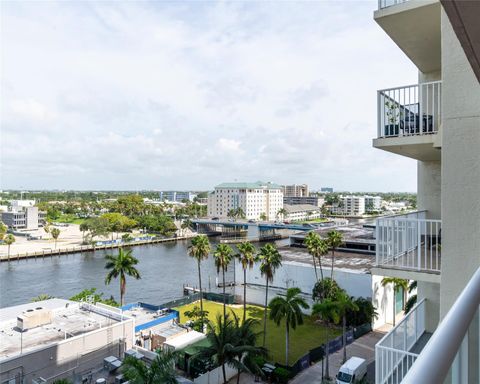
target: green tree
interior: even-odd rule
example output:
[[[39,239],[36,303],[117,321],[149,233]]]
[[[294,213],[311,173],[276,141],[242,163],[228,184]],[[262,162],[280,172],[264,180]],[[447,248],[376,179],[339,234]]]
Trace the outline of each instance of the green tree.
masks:
[[[236,217],[236,210],[234,209],[230,209],[227,213],[227,217],[233,219]]]
[[[3,241],[8,247],[7,254],[8,260],[10,257],[10,248],[11,246],[16,240],[13,234],[8,234],[4,237]]]
[[[72,301],[82,302],[86,302],[90,301],[94,303],[101,303],[115,307],[119,307],[119,303],[116,302],[112,296],[108,299],[103,298],[103,293],[97,293],[95,288],[91,288],[89,289],[85,289],[68,299]]]
[[[267,216],[265,212],[262,212],[259,217],[261,221],[267,221]]]
[[[132,255],[132,251],[130,249],[125,251],[121,248],[119,248],[119,253],[115,256],[111,255],[107,255],[106,258],[107,262],[104,268],[110,271],[106,274],[105,284],[109,285],[112,279],[120,278],[120,303],[122,307],[124,304],[124,297],[126,290],[126,276],[130,276],[136,279],[140,279],[141,277],[139,272],[134,265],[138,265],[138,260]]]
[[[284,208],[280,208],[282,209],[279,209],[277,213],[277,217],[285,219],[288,214],[288,211]]]
[[[410,295],[408,299],[405,304],[404,310],[406,314],[410,312],[417,303],[417,294],[412,294],[413,291],[417,289],[417,281],[411,281],[408,287],[408,292]]]
[[[4,238],[7,230],[7,226],[1,221],[0,222],[0,240],[1,242]]]
[[[277,268],[281,267],[281,256],[276,247],[272,243],[268,243],[260,248],[258,255],[260,262],[260,269],[261,275],[265,277],[266,281],[265,299],[264,310],[264,321],[263,344],[264,348],[266,343],[267,319],[268,295],[268,290],[269,282],[273,282],[274,275]]]
[[[51,235],[54,240],[55,246],[55,250],[57,246],[57,242],[61,232],[60,229],[56,228],[52,228],[50,231]]]
[[[317,282],[314,287],[312,291],[312,297],[314,300],[321,301],[327,298],[333,301],[337,300],[339,294],[345,291],[341,288],[340,288],[336,281],[328,277],[324,279]]]
[[[102,214],[101,218],[106,219],[109,224],[109,229],[112,233],[112,239],[113,237],[113,232],[117,233],[117,239],[119,232],[130,230],[137,225],[136,221],[125,216],[120,213],[114,212],[110,213]]]
[[[235,214],[236,218],[243,219],[247,218],[246,217],[244,210],[240,207],[239,206],[236,210]]]
[[[318,259],[320,270],[321,276],[321,280],[325,279],[323,278],[322,260],[322,256],[328,254],[328,245],[325,240],[321,239],[318,233],[314,231],[310,231],[305,238],[304,243],[313,260],[316,279],[318,282],[318,276],[316,264],[316,259]]]
[[[256,250],[255,246],[251,243],[247,241],[237,244],[237,248],[239,252],[236,256],[242,265],[244,281],[243,308],[243,320],[245,323],[246,317],[246,280],[247,268],[252,269],[256,261],[257,261]]]
[[[195,330],[200,332],[204,332],[205,317],[209,318],[208,317],[209,311],[207,311],[201,310],[201,308],[195,305],[190,311],[186,311],[184,312],[184,316],[192,320],[193,324],[192,328]]]
[[[359,309],[355,311],[348,310],[346,315],[347,319],[347,326],[359,326],[367,323],[371,324],[378,315],[375,308],[372,303],[371,299],[362,297],[359,297],[354,300],[354,302]]]
[[[306,309],[310,307],[300,295],[302,291],[298,288],[289,288],[287,290],[286,297],[277,296],[270,301],[269,305],[270,313],[269,317],[279,326],[284,318],[285,322],[286,330],[286,352],[285,365],[289,365],[289,334],[290,326],[294,331],[298,325],[303,325],[303,316],[302,309]]]
[[[343,244],[343,235],[339,232],[335,230],[333,230],[328,232],[327,236],[327,240],[328,244],[331,249],[332,253],[331,276],[332,279],[334,279],[334,274],[333,276],[334,270],[335,254],[335,250],[340,246]]]
[[[343,292],[338,296],[336,303],[337,310],[338,316],[342,319],[343,341],[343,362],[345,363],[347,359],[346,348],[346,336],[347,318],[347,314],[351,311],[357,312],[359,308],[349,295]]]
[[[328,380],[330,378],[329,371],[329,354],[330,338],[330,334],[329,330],[333,323],[339,323],[340,317],[337,310],[337,306],[336,302],[329,299],[325,299],[321,302],[317,303],[313,305],[312,310],[312,316],[320,316],[326,325],[326,331],[327,335],[326,350],[326,360],[325,375]]]
[[[198,273],[199,284],[200,296],[200,308],[202,313],[204,313],[203,306],[203,298],[201,276],[201,261],[207,259],[211,251],[210,243],[206,235],[197,235],[192,239],[190,247],[188,248],[188,252],[189,256],[193,258],[197,261]],[[202,316],[202,324],[206,321]],[[203,326],[202,329],[203,332]]]
[[[192,223],[190,219],[186,219],[182,221],[181,226],[182,231],[182,235],[185,236],[185,230],[190,228],[192,224]]]
[[[218,244],[213,255],[215,260],[215,265],[217,268],[217,274],[222,270],[223,292],[223,314],[226,319],[226,307],[225,276],[225,272],[227,268],[233,257],[233,249],[229,245],[225,244]]]
[[[134,384],[175,384],[179,382],[176,379],[175,362],[177,354],[176,352],[158,350],[155,358],[149,366],[142,360],[130,356],[126,357],[122,365],[122,373],[129,383]]]
[[[393,318],[393,326],[395,326],[396,320],[396,304],[395,297],[396,293],[402,290],[404,295],[405,295],[405,293],[408,289],[408,280],[399,278],[389,277],[384,277],[381,282],[382,286],[385,287],[388,285],[392,284],[393,287],[392,292],[393,293],[392,302],[393,314],[392,312]]]
[[[47,300],[54,298],[54,297],[47,294],[41,294],[35,297],[30,300],[32,302],[37,302]]]

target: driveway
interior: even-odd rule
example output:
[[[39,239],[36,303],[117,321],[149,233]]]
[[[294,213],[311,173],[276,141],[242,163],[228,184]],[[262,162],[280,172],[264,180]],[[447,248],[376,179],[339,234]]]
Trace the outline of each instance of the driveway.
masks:
[[[374,372],[375,345],[386,333],[378,331],[373,331],[356,340],[347,347],[347,359],[353,356],[361,357],[367,360],[368,364],[368,368],[367,379],[373,384],[375,379]],[[321,383],[322,371],[322,363],[320,361],[297,375],[290,383],[293,384],[317,384]],[[329,360],[330,364],[330,373],[331,377],[337,376],[336,375],[343,362],[343,348],[337,352],[331,355]]]

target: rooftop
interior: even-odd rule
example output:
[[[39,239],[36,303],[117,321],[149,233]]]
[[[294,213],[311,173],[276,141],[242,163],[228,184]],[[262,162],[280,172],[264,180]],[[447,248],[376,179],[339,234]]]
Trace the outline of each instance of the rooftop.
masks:
[[[48,300],[14,306],[0,309],[0,360],[22,353],[57,343],[68,338],[80,335],[120,322],[121,318],[118,314],[92,305],[61,299],[50,299]],[[41,325],[27,329],[22,332],[17,326],[17,317],[41,308],[52,316]]]
[[[375,231],[373,226],[353,225],[346,226],[338,226],[334,228],[337,232],[342,233],[344,242],[349,243],[368,244],[375,245],[375,239],[374,235]],[[325,228],[321,228],[314,230],[322,237],[326,237],[328,232],[330,232],[332,228],[327,227]],[[292,238],[303,239],[306,235],[306,233],[300,233],[291,236]]]
[[[280,185],[268,182],[264,182],[259,181],[255,182],[251,182],[253,183],[245,182],[236,182],[228,183],[230,182],[220,184],[215,187],[215,189],[223,189],[227,188],[236,189],[279,189],[283,188]]]
[[[300,204],[296,205],[284,204],[284,209],[289,213],[299,212],[310,211],[318,211],[320,208],[317,206],[309,204]]]
[[[369,273],[370,269],[374,266],[375,261],[375,257],[373,256],[361,253],[344,252],[336,250],[335,253],[335,258],[334,269],[358,273]],[[312,257],[305,248],[291,247],[284,247],[279,249],[282,259],[282,263],[296,263],[313,265]],[[331,252],[325,256],[322,257],[322,265],[329,268],[331,265]]]

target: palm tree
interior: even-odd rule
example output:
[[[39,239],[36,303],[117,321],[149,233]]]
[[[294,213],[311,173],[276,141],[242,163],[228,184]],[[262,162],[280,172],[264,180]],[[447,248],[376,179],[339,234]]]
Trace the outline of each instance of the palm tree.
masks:
[[[126,357],[122,365],[122,373],[129,383],[136,384],[156,384],[158,383],[173,384],[179,383],[176,378],[175,361],[177,355],[175,352],[158,350],[155,358],[149,367],[144,361],[130,356]]]
[[[328,244],[332,251],[332,256],[331,273],[331,277],[333,280],[333,274],[335,258],[335,251],[339,246],[343,244],[343,235],[339,232],[335,230],[333,230],[327,233],[327,240]]]
[[[277,296],[271,300],[269,304],[270,312],[269,318],[274,321],[278,327],[281,323],[282,319],[285,319],[286,333],[286,352],[285,365],[288,366],[289,348],[289,332],[290,326],[294,331],[297,325],[303,325],[303,317],[302,308],[306,310],[309,306],[304,299],[300,296],[301,290],[295,287],[287,289],[286,297]]]
[[[37,302],[47,300],[54,298],[53,296],[46,294],[41,294],[35,297],[30,300],[32,302]]]
[[[403,294],[405,295],[405,293],[408,289],[408,280],[399,278],[389,277],[384,277],[381,283],[383,287],[388,286],[386,285],[392,284],[393,286],[393,297],[392,301],[393,305],[393,326],[395,326],[396,308],[395,296],[397,292],[401,289],[403,290]]]
[[[308,251],[312,256],[315,272],[317,282],[318,280],[318,276],[316,268],[316,258],[318,258],[321,276],[322,281],[324,279],[323,274],[322,263],[321,258],[328,253],[328,246],[327,242],[320,237],[319,234],[314,231],[310,231],[307,235],[304,241]]]
[[[405,304],[404,309],[405,314],[409,313],[417,303],[417,294],[413,294],[412,296],[411,294]],[[413,291],[417,289],[417,281],[413,281],[409,284],[408,288],[408,292],[410,295]]]
[[[124,297],[126,290],[126,275],[136,278],[134,279],[140,279],[141,277],[139,272],[134,265],[138,264],[138,259],[133,256],[130,249],[125,251],[121,248],[119,248],[119,253],[115,256],[111,255],[107,255],[106,258],[107,262],[104,268],[109,270],[106,276],[105,280],[105,284],[110,284],[111,280],[120,277],[120,305],[123,306],[124,304]]]
[[[351,312],[351,311],[355,312],[359,310],[359,308],[355,302],[353,301],[351,297],[344,292],[340,292],[338,296],[336,302],[338,316],[342,318],[343,340],[343,362],[345,363],[347,359],[346,348],[346,320],[347,314]]]
[[[261,248],[258,254],[261,263],[260,268],[261,275],[265,276],[266,282],[265,300],[264,309],[264,324],[263,343],[264,348],[266,341],[267,317],[268,290],[269,282],[273,282],[273,278],[275,273],[275,270],[281,266],[281,256],[276,247],[272,243],[268,243]]]
[[[283,219],[288,215],[288,211],[284,208],[280,208],[282,209],[279,209],[277,213],[277,217],[282,217]]]
[[[201,261],[207,259],[211,251],[211,247],[207,235],[197,235],[191,240],[191,245],[188,249],[188,254],[192,257],[197,260],[200,297],[200,308],[202,315],[202,331],[203,329],[204,320],[203,313],[204,315],[203,304],[203,298],[201,278]]]
[[[261,221],[267,221],[267,216],[265,212],[262,212],[259,217]]]
[[[240,219],[245,219],[246,217],[244,210],[240,207],[238,207],[235,211],[235,216]]]
[[[181,223],[182,235],[185,236],[185,230],[189,228],[190,228],[192,223],[191,223],[190,219],[187,219],[185,220]]]
[[[337,308],[337,302],[331,300],[327,298],[320,302],[313,305],[312,310],[312,316],[319,315],[323,319],[326,324],[327,337],[326,348],[326,363],[325,374],[327,379],[329,379],[329,343],[330,341],[329,328],[332,322],[337,324],[340,319]]]
[[[10,257],[10,248],[11,246],[16,240],[13,234],[8,234],[4,237],[3,242],[8,246],[7,255],[8,260]]]
[[[56,228],[52,228],[50,231],[50,233],[53,239],[54,239],[55,248],[56,250],[57,245],[57,241],[60,235],[60,229]]]
[[[236,213],[237,214],[235,209],[230,209],[227,213],[227,217],[233,219],[236,217]]]
[[[215,264],[217,268],[217,274],[222,270],[223,292],[223,313],[225,319],[226,317],[226,304],[225,281],[225,272],[227,268],[233,257],[233,249],[229,245],[225,244],[218,244],[213,255],[215,260]]]
[[[256,254],[256,250],[255,246],[251,243],[247,241],[237,244],[237,248],[239,252],[236,256],[242,265],[244,281],[243,307],[243,323],[246,319],[246,276],[247,268],[251,269],[254,265],[257,259]]]

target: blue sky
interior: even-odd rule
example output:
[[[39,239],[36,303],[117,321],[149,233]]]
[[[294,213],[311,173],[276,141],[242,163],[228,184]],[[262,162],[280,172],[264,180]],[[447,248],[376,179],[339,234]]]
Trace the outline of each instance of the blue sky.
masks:
[[[313,188],[332,186],[339,190],[412,191],[416,190],[416,165],[414,161],[373,149],[370,142],[376,133],[376,89],[416,83],[416,69],[372,19],[377,1],[328,2],[197,2],[1,2],[1,187],[32,189],[209,189],[220,182],[238,180],[266,180],[281,183],[309,183]]]

